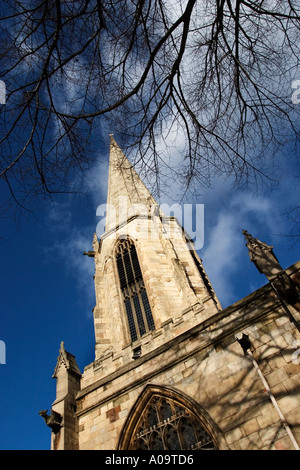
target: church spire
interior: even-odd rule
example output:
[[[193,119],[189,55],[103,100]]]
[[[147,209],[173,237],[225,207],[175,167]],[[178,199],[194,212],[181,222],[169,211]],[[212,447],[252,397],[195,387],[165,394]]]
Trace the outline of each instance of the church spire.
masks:
[[[135,215],[147,215],[151,205],[156,205],[157,203],[133,167],[120,148],[112,135],[110,137],[110,154],[108,184],[106,221],[105,231],[107,232],[114,229],[121,224],[125,222],[131,217]]]
[[[121,354],[125,363],[140,355],[150,351],[160,344],[162,333],[168,337],[170,324],[174,325],[174,335],[198,323],[200,318],[205,320],[219,311],[219,303],[205,273],[204,269],[193,244],[187,237],[181,225],[173,215],[164,215],[159,206],[112,136],[111,137],[105,228],[98,246],[98,240],[94,237],[93,250],[92,254],[95,260],[95,283],[96,305],[93,311],[96,343],[96,359],[100,361]]]

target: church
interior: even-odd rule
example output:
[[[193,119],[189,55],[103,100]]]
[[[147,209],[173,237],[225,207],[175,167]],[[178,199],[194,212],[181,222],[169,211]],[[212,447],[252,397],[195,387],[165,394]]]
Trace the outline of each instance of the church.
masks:
[[[300,340],[299,328],[300,312],[300,261],[286,269],[282,268],[271,247],[244,231],[245,243],[254,266],[266,276],[267,284],[223,310],[190,237],[174,216],[164,214],[149,191],[111,135],[106,220],[101,238],[94,234],[92,250],[84,254],[94,258],[95,268],[94,276],[96,305],[93,311],[95,335],[95,360],[80,372],[74,355],[67,351],[62,342],[53,376],[56,380],[56,396],[49,416],[45,411],[39,412],[51,430],[51,450],[176,450],[300,450],[300,365],[295,349]]]

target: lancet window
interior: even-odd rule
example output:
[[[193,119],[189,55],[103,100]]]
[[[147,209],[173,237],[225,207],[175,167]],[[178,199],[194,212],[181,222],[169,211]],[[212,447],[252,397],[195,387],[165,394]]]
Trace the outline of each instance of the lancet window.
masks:
[[[135,246],[133,241],[127,238],[123,240],[118,244],[116,258],[120,284],[124,301],[131,340],[135,341],[149,331],[154,330],[155,327],[149,302]]]

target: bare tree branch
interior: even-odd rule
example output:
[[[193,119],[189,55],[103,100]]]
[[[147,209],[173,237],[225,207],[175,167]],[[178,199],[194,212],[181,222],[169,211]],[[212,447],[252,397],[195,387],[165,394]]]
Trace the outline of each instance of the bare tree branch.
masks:
[[[158,190],[164,173],[181,179],[184,190],[199,184],[209,184],[213,176],[221,174],[232,177],[239,184],[256,184],[260,181],[271,181],[273,177],[266,169],[267,156],[285,143],[288,135],[298,144],[300,135],[297,125],[299,110],[291,101],[291,83],[297,71],[300,39],[300,0],[279,1],[223,0],[208,1],[180,0],[173,2],[158,0],[80,0],[76,2],[61,0],[34,0],[30,2],[3,0],[0,24],[2,44],[0,78],[5,82],[7,90],[6,104],[1,106],[1,150],[0,175],[6,183],[15,203],[28,208],[34,199],[63,191],[75,191],[77,179],[93,163],[94,143],[99,129],[118,132],[125,142],[120,142],[148,174],[153,173]],[[182,159],[177,166],[173,164],[172,148],[181,145]]]

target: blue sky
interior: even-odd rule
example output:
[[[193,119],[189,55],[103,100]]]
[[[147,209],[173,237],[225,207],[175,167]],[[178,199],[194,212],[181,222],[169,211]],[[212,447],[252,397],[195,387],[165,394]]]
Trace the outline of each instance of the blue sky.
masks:
[[[106,202],[109,149],[109,132],[105,132],[104,140],[99,137],[98,161],[87,176],[84,188],[86,194],[80,196],[60,195],[30,216],[21,218],[19,228],[9,218],[0,218],[1,282],[1,307],[0,340],[6,345],[6,364],[0,364],[0,449],[50,449],[50,431],[38,413],[42,409],[50,409],[55,397],[55,381],[52,377],[60,347],[60,341],[64,341],[66,349],[75,355],[81,371],[94,360],[94,330],[92,312],[95,303],[93,279],[94,269],[93,259],[83,256],[83,252],[91,249],[93,234],[99,221],[96,212],[98,206]],[[232,188],[230,179],[215,178],[211,188],[200,191],[202,195],[193,201],[187,197],[185,203],[204,204],[204,244],[199,253],[212,284],[224,308],[265,284],[266,280],[249,260],[242,229],[246,229],[254,236],[271,245],[284,268],[299,260],[299,245],[287,237],[294,225],[285,216],[285,211],[299,204],[300,196],[299,186],[300,166],[295,157],[291,155],[288,146],[274,159],[270,154],[270,162],[275,164],[281,182],[270,192],[266,187],[255,192],[255,188],[242,190]],[[73,102],[82,89],[80,80],[68,87],[63,81],[53,93],[63,105],[80,106],[80,100]],[[23,84],[24,75],[33,73],[33,64],[42,64],[35,56],[33,61],[20,62],[19,67],[15,68],[6,87],[15,86],[17,75]],[[1,34],[9,34],[20,41],[19,21],[14,20],[8,29],[7,19]],[[279,85],[288,88],[286,93],[292,97],[293,90],[288,79],[280,77]],[[0,179],[0,205],[7,197],[5,183]],[[169,194],[167,199],[159,202],[178,202],[173,194]],[[69,70],[65,69],[65,77],[74,78],[72,65]],[[166,133],[172,138],[170,123],[166,123]],[[182,156],[179,150],[174,158],[177,164]],[[16,136],[20,141],[27,136],[21,132]],[[2,2],[3,13],[11,5]],[[294,105],[299,106],[297,88]],[[296,66],[294,79],[299,78]],[[61,98],[65,93],[66,101]]]
[[[96,165],[86,181],[87,196],[61,196],[35,213],[35,217],[23,218],[19,231],[10,219],[1,219],[1,275],[2,301],[0,339],[6,344],[6,364],[0,364],[1,388],[0,395],[0,449],[50,449],[50,432],[37,412],[42,409],[50,409],[55,397],[55,379],[52,378],[61,341],[64,341],[66,349],[75,355],[81,372],[94,358],[94,334],[92,312],[95,303],[93,279],[94,268],[93,259],[82,255],[84,251],[91,249],[92,238],[99,220],[96,216],[97,206],[106,202],[109,136],[99,153],[101,162]],[[290,232],[291,226],[284,214],[285,210],[299,202],[299,166],[291,165],[287,154],[282,153],[277,162],[282,178],[280,185],[272,192],[257,192],[232,189],[228,181],[219,179],[194,202],[205,204],[205,231],[204,244],[199,255],[224,308],[267,282],[250,261],[241,230],[246,229],[255,236],[271,245],[284,268],[299,260],[299,244],[293,246],[293,241],[283,235]],[[0,190],[3,197],[5,189],[2,183]]]

